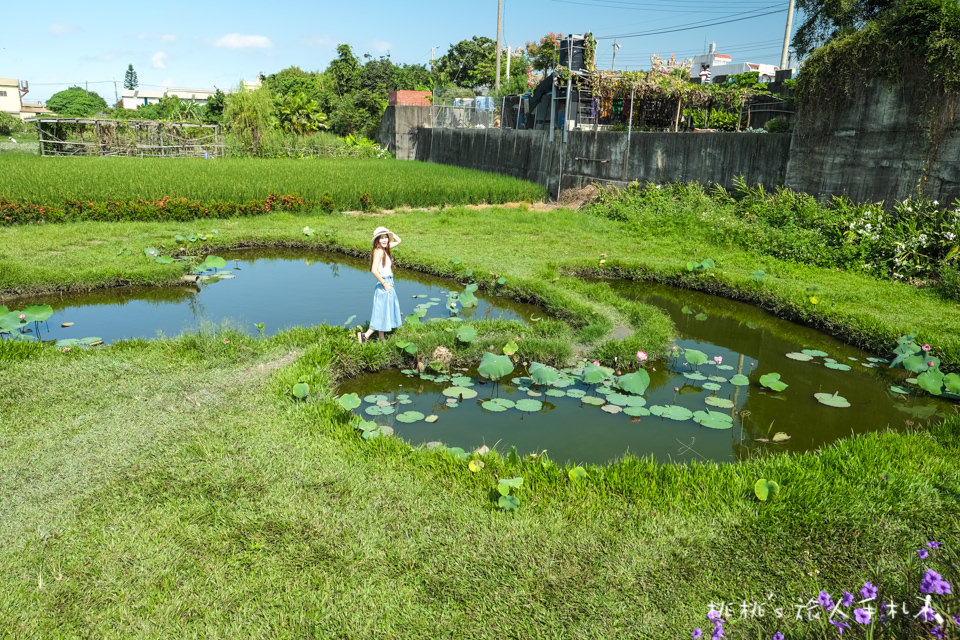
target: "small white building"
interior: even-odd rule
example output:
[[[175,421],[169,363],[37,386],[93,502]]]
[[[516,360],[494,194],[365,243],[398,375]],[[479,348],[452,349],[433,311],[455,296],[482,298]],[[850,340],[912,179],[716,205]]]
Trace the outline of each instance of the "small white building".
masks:
[[[125,109],[135,110],[142,106],[157,103],[165,96],[166,90],[150,89],[123,89],[121,96],[122,107]]]
[[[780,68],[771,64],[744,62],[734,63],[729,55],[716,53],[716,43],[710,43],[710,53],[694,56],[689,76],[693,79],[700,77],[701,70],[704,65],[709,66],[710,76],[710,82],[715,82],[718,76],[730,76],[755,71],[759,73],[758,82],[771,82],[775,80],[776,71]]]
[[[21,107],[21,94],[18,79],[0,78],[0,111],[20,117]]]
[[[168,88],[166,91],[166,97],[176,97],[185,102],[192,102],[200,106],[204,106],[211,97],[216,93],[216,89],[199,89],[177,88]]]

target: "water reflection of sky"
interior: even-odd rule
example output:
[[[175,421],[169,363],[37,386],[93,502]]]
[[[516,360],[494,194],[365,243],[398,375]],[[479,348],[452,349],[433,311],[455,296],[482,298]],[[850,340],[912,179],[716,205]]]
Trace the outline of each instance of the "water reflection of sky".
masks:
[[[307,326],[321,324],[342,325],[353,316],[350,326],[368,322],[376,282],[365,260],[335,254],[298,250],[272,250],[237,251],[223,254],[235,278],[196,286],[170,287],[129,287],[79,294],[21,299],[5,303],[12,309],[35,303],[51,305],[56,312],[41,326],[40,337],[45,339],[100,337],[109,343],[126,338],[154,338],[159,335],[172,336],[204,327],[225,324],[256,335],[255,323],[263,323],[267,335],[298,325]],[[417,304],[439,297],[440,303],[430,307],[424,320],[449,315],[444,307],[448,291],[464,289],[461,283],[400,269],[395,274],[402,313],[411,314]],[[478,307],[464,310],[459,314],[466,319],[524,319],[539,309],[507,299],[478,293]],[[62,322],[74,322],[71,328],[60,328]]]

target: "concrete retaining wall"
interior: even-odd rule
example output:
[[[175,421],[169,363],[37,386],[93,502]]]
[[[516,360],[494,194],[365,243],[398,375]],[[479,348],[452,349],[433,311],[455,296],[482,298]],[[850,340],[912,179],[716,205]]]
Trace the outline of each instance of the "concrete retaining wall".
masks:
[[[617,132],[572,131],[566,144],[561,143],[562,134],[558,132],[552,144],[546,131],[524,131],[489,129],[420,129],[417,135],[415,159],[511,175],[546,185],[549,193],[555,197],[558,184],[564,189],[598,182],[622,186],[634,180],[659,182],[693,181],[730,187],[737,176],[743,175],[748,183],[771,188],[784,183],[790,140],[789,134],[683,133],[634,133],[628,146],[626,134]]]

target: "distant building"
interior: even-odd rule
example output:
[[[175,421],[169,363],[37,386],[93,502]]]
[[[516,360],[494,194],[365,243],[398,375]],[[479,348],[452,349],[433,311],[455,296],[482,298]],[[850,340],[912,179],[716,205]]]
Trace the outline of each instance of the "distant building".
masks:
[[[183,101],[196,103],[201,106],[206,105],[207,101],[216,93],[216,89],[198,89],[176,88],[168,88],[166,91],[166,97],[176,97]]]
[[[716,44],[711,42],[709,53],[695,56],[691,67],[690,74],[691,79],[696,79],[700,77],[700,72],[704,65],[709,69],[709,82],[724,81],[720,78],[755,71],[759,74],[758,81],[763,82],[773,82],[779,67],[769,64],[746,62],[734,63],[729,55],[716,53]]]
[[[21,119],[45,115],[54,115],[54,112],[46,108],[45,103],[34,103],[22,102],[20,114]]]
[[[255,81],[242,81],[241,86],[242,90],[247,91],[254,91],[262,87],[262,83],[259,79]]]
[[[166,94],[166,90],[150,89],[124,89],[121,95],[122,108],[126,109],[135,110],[142,106],[158,103]]]
[[[21,109],[21,94],[18,79],[0,78],[0,111],[19,117]]]

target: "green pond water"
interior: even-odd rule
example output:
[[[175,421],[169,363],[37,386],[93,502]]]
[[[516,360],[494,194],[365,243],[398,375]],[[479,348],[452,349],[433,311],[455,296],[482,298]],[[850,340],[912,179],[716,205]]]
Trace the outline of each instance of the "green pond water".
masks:
[[[469,450],[485,445],[504,451],[514,445],[521,454],[546,452],[553,460],[603,464],[629,453],[665,461],[734,461],[770,452],[808,450],[846,436],[884,429],[915,429],[956,411],[957,405],[925,394],[904,381],[910,374],[901,369],[891,370],[874,356],[814,330],[782,320],[754,307],[704,294],[646,283],[610,282],[619,295],[658,306],[671,316],[679,329],[676,348],[666,364],[647,366],[651,384],[639,398],[622,392],[614,383],[585,384],[574,371],[562,372],[560,385],[533,385],[523,364],[495,385],[472,371],[428,372],[426,380],[412,372],[390,371],[365,375],[342,383],[339,393],[357,393],[365,401],[355,411],[365,419],[392,427],[397,435],[416,445],[437,442]],[[482,405],[493,398],[539,401],[539,409],[491,411]],[[789,387],[776,393],[759,385],[760,376],[776,372]],[[470,377],[468,387],[477,396],[449,398],[442,390],[466,383],[448,377]],[[849,402],[848,409],[823,405],[814,397],[817,393],[837,394]],[[687,413],[717,411],[728,418],[713,417],[711,429],[685,417]],[[709,363],[692,366],[683,355],[688,348],[706,353]],[[411,411],[436,418],[436,422],[405,422],[397,417]],[[676,407],[666,413],[677,419],[641,414],[657,407]],[[804,351],[826,353],[801,362],[786,356]],[[738,387],[729,381],[737,374],[748,377],[750,384]],[[894,384],[914,389],[909,395],[890,391]],[[620,368],[624,374],[637,368],[633,361]]]
[[[255,323],[263,323],[266,336],[297,325],[342,325],[352,317],[349,327],[368,322],[376,283],[366,260],[337,254],[296,249],[250,249],[218,253],[226,259],[230,278],[197,285],[165,287],[126,287],[90,292],[0,300],[11,311],[32,304],[46,304],[54,309],[53,315],[40,325],[27,324],[28,335],[44,340],[97,337],[109,343],[122,339],[168,337],[210,326],[228,325],[256,336]],[[397,268],[394,276],[402,313],[411,315],[418,304],[429,304],[424,321],[451,316],[445,307],[448,291],[464,291],[463,283]],[[505,298],[477,292],[478,306],[457,310],[463,320],[502,319],[527,320],[532,314],[543,315],[540,309]]]

